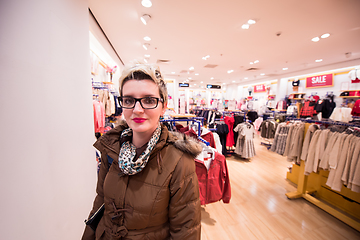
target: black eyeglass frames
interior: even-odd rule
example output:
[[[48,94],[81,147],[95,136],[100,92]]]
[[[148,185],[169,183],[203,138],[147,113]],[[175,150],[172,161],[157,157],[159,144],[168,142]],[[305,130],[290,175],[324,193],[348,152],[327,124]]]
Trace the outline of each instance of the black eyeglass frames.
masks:
[[[145,109],[153,109],[157,107],[159,102],[163,102],[163,100],[162,98],[152,97],[136,98],[130,97],[119,97],[119,99],[121,107],[122,107],[126,109],[133,109],[135,106],[137,101],[138,102],[139,102],[142,108]]]

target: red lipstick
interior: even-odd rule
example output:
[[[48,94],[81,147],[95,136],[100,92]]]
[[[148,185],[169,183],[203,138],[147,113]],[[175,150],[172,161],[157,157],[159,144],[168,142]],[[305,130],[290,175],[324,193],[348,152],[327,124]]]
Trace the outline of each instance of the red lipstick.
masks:
[[[133,118],[133,121],[136,123],[141,123],[145,121],[147,119],[143,118]]]

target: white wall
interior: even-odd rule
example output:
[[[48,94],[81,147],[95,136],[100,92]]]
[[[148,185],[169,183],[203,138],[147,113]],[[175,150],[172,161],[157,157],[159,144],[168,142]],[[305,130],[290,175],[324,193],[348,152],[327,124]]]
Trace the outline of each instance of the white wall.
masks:
[[[2,239],[10,240],[29,239],[49,240],[80,239],[84,226],[83,222],[90,210],[95,193],[96,175],[95,153],[92,145],[94,138],[89,55],[89,32],[88,5],[86,0],[56,0],[46,1],[36,0],[30,1],[13,0],[0,2],[0,91],[1,113],[0,123],[1,129],[1,172],[0,176],[1,196],[0,205],[1,219],[0,230]]]

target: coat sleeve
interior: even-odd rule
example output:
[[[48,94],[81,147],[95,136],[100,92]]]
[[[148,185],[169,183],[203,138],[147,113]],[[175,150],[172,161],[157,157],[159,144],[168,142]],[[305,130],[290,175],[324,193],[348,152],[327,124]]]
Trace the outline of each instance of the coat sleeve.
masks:
[[[96,190],[97,194],[94,201],[92,210],[91,211],[89,215],[89,218],[104,202],[103,186],[104,180],[108,171],[108,162],[107,155],[102,153],[101,158],[101,164],[99,172],[97,186]],[[95,233],[90,227],[86,225],[82,238],[82,240],[95,240]]]
[[[201,208],[199,194],[199,188],[198,181],[195,169],[195,160],[188,155],[183,154],[176,167],[170,182],[170,202],[169,211],[170,233],[172,239],[200,240],[201,230]]]

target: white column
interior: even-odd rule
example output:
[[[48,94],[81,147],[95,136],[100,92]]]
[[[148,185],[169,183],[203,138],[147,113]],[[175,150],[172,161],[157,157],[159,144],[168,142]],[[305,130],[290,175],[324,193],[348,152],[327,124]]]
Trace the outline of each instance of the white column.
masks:
[[[54,0],[48,1],[36,0],[30,1],[13,0],[0,2],[0,91],[1,113],[0,123],[1,129],[1,172],[0,176],[1,192],[0,208],[2,220],[0,226],[1,238],[8,240],[31,239],[47,240],[80,239],[84,226],[84,220],[90,211],[95,194],[96,174],[95,152],[92,146],[94,138],[91,84],[90,76],[88,3],[84,0]]]

